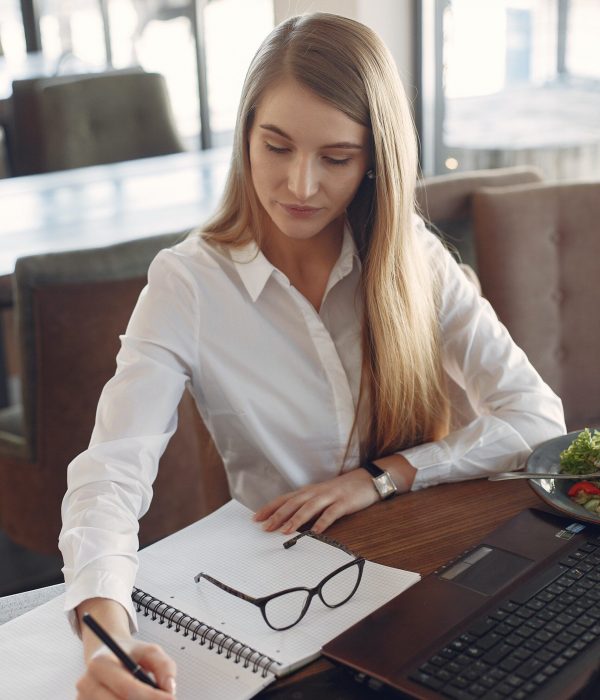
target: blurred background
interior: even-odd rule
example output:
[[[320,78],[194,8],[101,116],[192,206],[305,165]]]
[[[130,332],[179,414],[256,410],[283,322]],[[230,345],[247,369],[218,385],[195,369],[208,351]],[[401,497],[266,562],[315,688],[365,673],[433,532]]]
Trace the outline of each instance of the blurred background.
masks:
[[[0,0],[0,101],[10,100],[13,79],[84,73],[136,67],[165,76],[176,125],[186,148],[207,148],[230,144],[240,87],[249,61],[261,40],[273,25],[293,13],[322,9],[353,17],[377,29],[391,48],[414,106],[422,145],[423,167],[425,175],[526,162],[540,163],[559,177],[587,176],[597,165],[600,130],[600,2],[591,0],[313,0]],[[3,153],[5,174],[12,174],[6,144]],[[0,112],[6,128],[7,104]]]

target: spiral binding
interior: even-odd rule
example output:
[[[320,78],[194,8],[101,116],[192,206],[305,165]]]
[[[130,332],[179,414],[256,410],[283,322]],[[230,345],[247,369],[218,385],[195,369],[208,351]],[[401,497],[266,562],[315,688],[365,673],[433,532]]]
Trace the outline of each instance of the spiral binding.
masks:
[[[137,613],[143,611],[144,616],[151,615],[152,622],[158,620],[159,624],[167,623],[167,628],[174,628],[175,633],[182,632],[184,637],[191,636],[191,641],[198,641],[202,647],[208,643],[208,650],[216,649],[217,654],[226,653],[225,659],[233,658],[233,662],[237,664],[243,661],[243,667],[257,673],[260,669],[263,679],[267,677],[273,665],[281,665],[276,660],[243,643],[219,630],[208,625],[196,619],[161,600],[135,587],[132,593],[132,599],[136,606]]]

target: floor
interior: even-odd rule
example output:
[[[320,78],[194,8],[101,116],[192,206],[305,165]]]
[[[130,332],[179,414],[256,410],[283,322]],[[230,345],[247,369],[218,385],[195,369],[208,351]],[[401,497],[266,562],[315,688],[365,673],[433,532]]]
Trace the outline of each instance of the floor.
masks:
[[[0,530],[0,597],[58,583],[63,580],[61,571],[62,561],[59,557],[44,555],[32,552],[12,542],[5,533]]]

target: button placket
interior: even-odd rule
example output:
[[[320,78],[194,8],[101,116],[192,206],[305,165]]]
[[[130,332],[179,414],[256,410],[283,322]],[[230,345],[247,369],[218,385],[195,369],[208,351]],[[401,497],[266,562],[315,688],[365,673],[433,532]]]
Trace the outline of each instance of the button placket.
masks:
[[[355,409],[350,385],[336,347],[330,334],[316,310],[297,289],[290,285],[289,290],[303,317],[329,383],[332,392],[336,413],[340,451],[339,459],[340,464],[346,450],[346,445],[353,423]]]

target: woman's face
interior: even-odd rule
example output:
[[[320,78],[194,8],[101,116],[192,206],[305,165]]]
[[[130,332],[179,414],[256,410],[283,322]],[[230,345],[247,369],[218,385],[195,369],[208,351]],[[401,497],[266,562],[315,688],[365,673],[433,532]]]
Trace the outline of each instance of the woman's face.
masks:
[[[369,166],[369,129],[356,122],[293,79],[285,79],[266,91],[258,105],[249,137],[249,149],[252,180],[258,199],[269,216],[274,227],[273,231],[291,239],[306,240],[321,234],[327,235],[339,233],[343,224],[345,210],[352,200]]]

